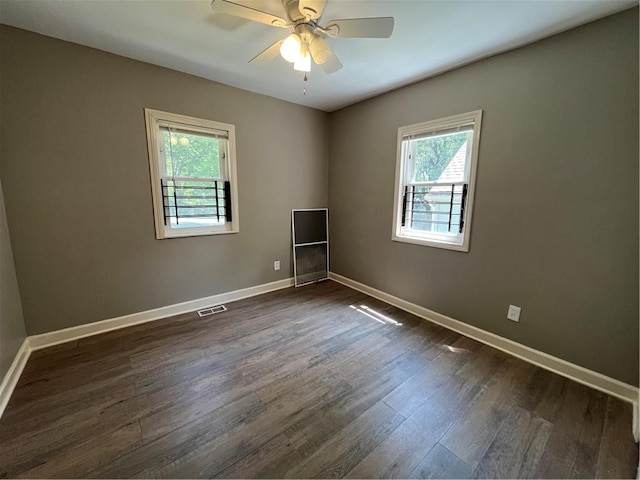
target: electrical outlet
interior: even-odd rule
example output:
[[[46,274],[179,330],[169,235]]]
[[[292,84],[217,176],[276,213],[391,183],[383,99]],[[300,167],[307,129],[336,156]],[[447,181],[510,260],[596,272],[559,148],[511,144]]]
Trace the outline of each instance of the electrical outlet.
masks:
[[[275,260],[273,266],[275,271],[280,270],[280,262],[279,260]]]
[[[520,312],[521,314],[521,308],[517,306],[511,305],[509,305],[507,316],[507,319],[517,322],[519,322]]]

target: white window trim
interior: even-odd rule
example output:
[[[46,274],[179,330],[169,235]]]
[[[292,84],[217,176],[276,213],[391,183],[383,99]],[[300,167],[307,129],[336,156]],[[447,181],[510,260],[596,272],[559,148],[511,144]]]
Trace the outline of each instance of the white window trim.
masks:
[[[470,237],[474,200],[482,114],[482,109],[470,112],[398,128],[396,167],[392,232],[392,240],[402,242],[446,249],[465,252],[469,252]],[[427,233],[413,236],[402,232],[400,221],[402,217],[403,199],[403,186],[405,177],[404,164],[403,138],[410,135],[419,134],[432,129],[454,128],[458,126],[467,125],[473,122],[473,138],[470,162],[470,172],[467,193],[467,198],[465,210],[463,241],[459,242],[459,235],[452,235],[433,233]]]
[[[145,108],[145,115],[149,161],[150,168],[155,231],[157,239],[162,239],[209,235],[239,233],[239,216],[237,186],[236,152],[235,145],[235,125]],[[228,169],[228,178],[231,189],[231,202],[232,222],[224,226],[212,226],[177,229],[166,228],[164,224],[164,214],[160,181],[163,175],[160,169],[160,163],[163,159],[160,147],[160,140],[158,136],[158,123],[167,122],[174,124],[180,124],[185,127],[195,130],[202,129],[205,133],[210,129],[228,132],[227,151],[228,155],[227,166],[221,165],[221,171]]]

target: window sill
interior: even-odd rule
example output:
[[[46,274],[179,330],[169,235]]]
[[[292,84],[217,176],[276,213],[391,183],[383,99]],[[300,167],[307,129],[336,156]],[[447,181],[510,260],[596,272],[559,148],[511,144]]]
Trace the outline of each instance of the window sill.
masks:
[[[468,242],[458,243],[449,242],[444,239],[437,239],[403,235],[399,236],[395,234],[391,236],[393,241],[408,243],[425,246],[464,252],[468,252],[469,250]]]
[[[232,234],[239,233],[238,228],[233,230],[216,230],[202,231],[186,230],[182,232],[177,232],[165,233],[164,236],[157,237],[158,240],[178,238],[192,237],[207,236],[217,235]]]

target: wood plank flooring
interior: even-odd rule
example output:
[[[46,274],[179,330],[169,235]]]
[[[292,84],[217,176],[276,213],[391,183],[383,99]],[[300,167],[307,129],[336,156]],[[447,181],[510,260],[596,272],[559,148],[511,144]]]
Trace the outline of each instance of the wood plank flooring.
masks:
[[[0,423],[0,478],[532,478],[635,478],[639,452],[631,434],[631,405],[529,364],[333,282],[329,281],[305,287],[288,289],[228,304],[228,311],[201,319],[188,314],[95,336],[33,353]]]

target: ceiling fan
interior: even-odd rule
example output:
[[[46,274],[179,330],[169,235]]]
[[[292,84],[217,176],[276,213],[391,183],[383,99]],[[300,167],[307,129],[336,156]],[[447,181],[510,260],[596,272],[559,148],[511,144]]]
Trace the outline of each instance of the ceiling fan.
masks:
[[[310,72],[312,60],[328,74],[333,73],[342,68],[341,63],[324,40],[324,38],[390,38],[394,27],[394,17],[338,19],[329,21],[324,27],[319,22],[327,0],[282,0],[284,18],[228,0],[212,0],[211,6],[214,11],[239,17],[281,28],[293,28],[293,32],[284,39],[276,42],[254,57],[249,63],[263,65],[275,59],[280,54],[286,61],[293,63],[295,71]]]

